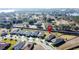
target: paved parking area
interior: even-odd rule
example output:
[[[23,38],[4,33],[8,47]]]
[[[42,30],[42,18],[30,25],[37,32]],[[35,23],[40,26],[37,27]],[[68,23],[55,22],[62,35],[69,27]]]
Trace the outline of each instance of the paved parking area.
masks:
[[[42,46],[37,44],[38,45],[34,45],[34,49],[32,50],[45,50]]]

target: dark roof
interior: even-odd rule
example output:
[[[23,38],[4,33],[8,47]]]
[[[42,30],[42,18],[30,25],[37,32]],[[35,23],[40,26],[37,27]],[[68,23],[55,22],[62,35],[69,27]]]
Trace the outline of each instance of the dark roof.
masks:
[[[7,35],[7,32],[2,32],[1,36],[3,36]]]
[[[13,21],[9,20],[0,20],[1,25],[2,23],[7,24],[11,23]]]
[[[34,37],[38,37],[39,31],[35,31],[31,33],[31,36]]]
[[[52,43],[57,44],[61,42],[65,40],[62,39],[55,39],[56,41]]]
[[[10,43],[6,43],[0,42],[0,50],[8,49],[10,45]]]
[[[77,35],[79,36],[79,31],[59,31],[62,33],[68,34]]]
[[[15,31],[11,32],[11,34],[18,35],[26,35],[26,32],[22,31],[13,30]]]
[[[32,32],[26,32],[26,36],[28,37],[31,36]]]
[[[52,41],[54,46],[58,47],[59,46],[65,43],[64,39],[53,39]]]
[[[24,41],[25,42],[21,42],[17,44],[17,45],[12,48],[15,50],[19,50],[24,46],[26,42]]]
[[[20,23],[22,23],[22,20],[15,20],[17,19],[11,21],[15,24]]]
[[[53,39],[57,37],[54,35],[49,35],[49,36],[46,40],[49,42],[51,42],[52,38]]]

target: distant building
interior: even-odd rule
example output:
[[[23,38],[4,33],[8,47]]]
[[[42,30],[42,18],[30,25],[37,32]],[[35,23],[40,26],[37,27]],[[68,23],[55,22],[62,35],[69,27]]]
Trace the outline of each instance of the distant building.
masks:
[[[18,20],[14,19],[16,20],[12,20],[13,24],[23,23],[22,22],[22,20]]]
[[[11,28],[12,26],[12,22],[9,20],[0,20],[0,27],[3,28]]]

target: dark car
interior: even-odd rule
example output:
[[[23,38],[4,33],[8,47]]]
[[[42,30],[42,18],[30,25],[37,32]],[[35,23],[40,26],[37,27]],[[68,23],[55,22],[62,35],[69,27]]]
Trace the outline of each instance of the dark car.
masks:
[[[58,47],[63,44],[65,43],[64,39],[58,38],[59,39],[54,39],[52,40],[53,46]]]
[[[51,34],[52,35],[48,35],[50,36],[46,39],[46,41],[51,42],[52,39],[56,38],[56,36]]]

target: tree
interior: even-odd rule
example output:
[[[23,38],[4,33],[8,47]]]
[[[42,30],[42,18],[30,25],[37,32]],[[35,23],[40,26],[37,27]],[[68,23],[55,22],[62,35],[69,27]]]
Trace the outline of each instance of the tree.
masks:
[[[79,29],[79,27],[76,26],[75,29],[77,32]]]
[[[45,17],[43,19],[45,23],[47,20],[47,18]]]
[[[54,22],[54,19],[49,18],[48,17],[47,22],[52,23],[53,20]]]
[[[23,18],[23,22],[28,22],[28,19],[27,18]]]
[[[16,20],[16,18],[10,17],[10,20]]]
[[[35,25],[33,24],[37,21],[34,19],[33,20],[29,20],[29,24],[31,25]]]

